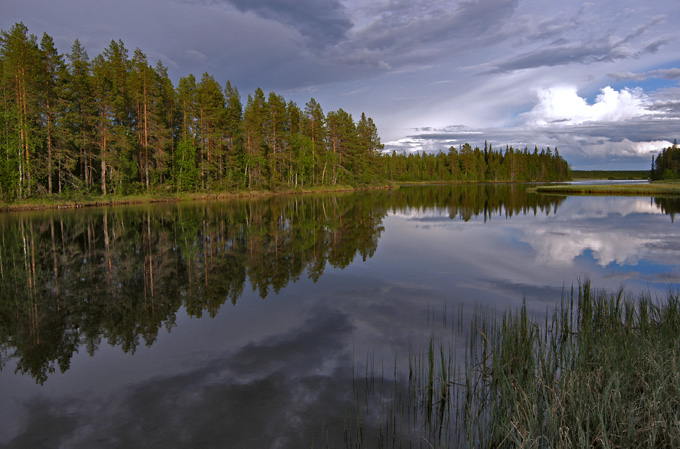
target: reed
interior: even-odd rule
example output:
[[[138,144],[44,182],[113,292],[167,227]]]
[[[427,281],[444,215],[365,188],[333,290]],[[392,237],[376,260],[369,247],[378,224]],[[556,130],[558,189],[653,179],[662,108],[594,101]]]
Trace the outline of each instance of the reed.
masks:
[[[648,295],[635,300],[626,297],[623,289],[617,292],[593,291],[589,282],[585,282],[578,288],[578,301],[571,295],[542,327],[527,318],[525,306],[517,314],[506,314],[501,325],[492,329],[491,348],[493,356],[490,362],[480,360],[473,370],[491,370],[492,375],[484,379],[483,390],[488,393],[489,400],[483,404],[482,413],[489,425],[481,442],[483,447],[640,448],[680,447],[680,304],[677,293],[670,292],[663,303],[653,301]]]
[[[680,447],[680,299],[677,292],[669,292],[664,301],[654,300],[648,294],[632,299],[622,290],[611,292],[595,290],[587,280],[562,299],[560,306],[540,320],[530,316],[525,305],[518,311],[505,313],[499,320],[490,312],[476,313],[469,328],[459,318],[450,320],[453,328],[450,341],[430,340],[423,351],[409,350],[408,373],[399,374],[395,360],[393,380],[376,382],[374,366],[354,374],[364,381],[354,381],[356,405],[348,411],[345,432],[345,447],[411,448],[447,448],[451,447],[492,448],[665,448]],[[456,344],[465,328],[468,332],[464,360],[458,355]],[[367,357],[367,364],[376,362],[372,357]]]

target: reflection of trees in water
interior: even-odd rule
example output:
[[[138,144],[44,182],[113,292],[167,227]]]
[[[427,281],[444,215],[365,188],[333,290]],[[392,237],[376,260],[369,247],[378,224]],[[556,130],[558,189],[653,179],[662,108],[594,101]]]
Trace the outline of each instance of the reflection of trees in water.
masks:
[[[508,218],[518,214],[556,213],[558,206],[567,198],[549,195],[541,195],[528,192],[526,185],[516,184],[465,184],[452,187],[435,185],[401,189],[393,194],[391,207],[399,209],[414,208],[431,208],[448,209],[450,219],[458,218],[468,222],[472,217],[483,216],[485,222],[493,216],[498,215]]]
[[[656,197],[652,199],[656,206],[659,207],[662,212],[670,216],[672,222],[674,222],[674,217],[680,210],[680,197]]]
[[[388,210],[448,208],[451,217],[469,220],[472,216],[545,212],[556,210],[561,198],[527,194],[523,185],[471,185],[467,186],[429,186],[339,195],[282,197],[259,200],[87,210],[0,216],[0,364],[16,358],[18,372],[31,374],[41,384],[55,369],[68,370],[73,353],[83,346],[92,355],[103,340],[133,353],[139,344],[152,345],[162,327],[171,329],[182,306],[190,316],[200,317],[204,312],[214,317],[228,299],[235,305],[247,284],[263,298],[305,275],[316,281],[328,265],[344,269],[358,256],[365,260],[374,254],[383,229],[382,222]]]
[[[32,215],[4,216],[0,222],[0,363],[15,357],[18,371],[31,374],[40,384],[57,368],[67,371],[73,353],[83,344],[91,355],[104,340],[132,353],[140,343],[152,345],[161,327],[172,328],[177,310],[184,306],[189,315],[200,317],[204,311],[213,317],[227,299],[236,304],[248,280],[264,299],[272,288],[276,292],[305,272],[316,281],[326,266],[345,267],[358,255],[365,259],[374,255],[386,211],[373,195],[344,196],[277,198],[266,201],[249,201],[164,207],[127,208]]]

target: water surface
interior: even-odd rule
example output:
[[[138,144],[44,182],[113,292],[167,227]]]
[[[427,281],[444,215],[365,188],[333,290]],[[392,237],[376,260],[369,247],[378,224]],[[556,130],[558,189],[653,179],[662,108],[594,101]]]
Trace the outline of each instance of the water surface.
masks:
[[[247,200],[0,215],[0,446],[5,447],[282,447],[344,447],[343,435],[356,372],[369,372],[388,381],[400,376],[409,354],[434,335],[460,338],[453,323],[467,323],[474,310],[515,308],[524,301],[538,314],[557,306],[564,292],[588,277],[594,286],[662,296],[680,280],[680,233],[674,221],[678,200],[643,197],[567,197],[530,195],[521,185],[479,185],[471,186],[416,186],[396,190]]]

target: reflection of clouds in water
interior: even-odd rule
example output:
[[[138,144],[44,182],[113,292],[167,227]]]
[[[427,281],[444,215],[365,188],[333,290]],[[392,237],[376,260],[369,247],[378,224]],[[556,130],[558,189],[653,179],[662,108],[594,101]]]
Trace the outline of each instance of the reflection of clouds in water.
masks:
[[[578,220],[607,217],[612,214],[616,214],[624,217],[633,214],[648,214],[663,215],[664,213],[659,206],[655,204],[651,198],[643,197],[589,197],[585,198],[579,198],[578,202],[570,201],[565,202],[557,211],[561,214],[568,214],[573,219]]]
[[[575,259],[590,250],[599,266],[606,267],[613,263],[632,266],[637,265],[640,259],[668,260],[670,254],[679,252],[666,244],[669,240],[666,221],[662,227],[656,227],[656,221],[649,222],[649,215],[664,216],[663,211],[648,198],[610,197],[588,197],[565,203],[560,209],[558,219],[548,227],[539,223],[528,223],[523,232],[524,236],[522,240],[529,244],[536,252],[536,258],[540,263],[557,266],[562,265],[572,265]]]
[[[400,363],[407,363],[412,343],[421,348],[435,332],[450,334],[451,330],[442,328],[439,314],[437,331],[430,325],[425,311],[433,302],[441,314],[441,297],[429,290],[383,283],[379,279],[329,274],[320,279],[319,297],[312,302],[286,299],[287,307],[304,317],[300,322],[271,336],[267,326],[270,320],[282,318],[272,303],[261,302],[257,307],[262,319],[255,327],[261,326],[262,335],[235,335],[228,325],[217,329],[218,333],[199,327],[201,338],[242,340],[233,351],[212,350],[188,368],[182,364],[180,371],[170,371],[126,384],[105,395],[72,392],[62,395],[35,395],[22,404],[22,427],[9,436],[8,447],[32,447],[33,435],[40,435],[46,447],[141,447],[156,448],[179,447],[307,447],[325,430],[328,441],[342,441],[348,404],[354,400],[351,390],[354,366],[359,374],[366,372],[363,366],[369,353],[379,374],[389,377],[398,353]],[[191,348],[176,346],[179,352],[192,353]],[[187,355],[177,354],[178,359],[187,360]],[[447,314],[453,318],[452,307]]]
[[[594,258],[600,266],[605,267],[612,263],[616,263],[620,265],[636,265],[645,246],[653,242],[654,238],[642,238],[631,233],[624,235],[620,232],[600,232],[596,230],[586,231],[575,229],[565,229],[557,232],[543,229],[539,229],[532,232],[527,241],[537,253],[537,260],[541,263],[552,265],[571,265],[576,257],[581,255],[588,250],[592,251]]]
[[[450,267],[455,290],[459,290],[467,284],[475,284],[473,294],[479,295],[484,286],[499,280],[520,286],[535,285],[556,287],[570,284],[585,275],[610,287],[615,282],[636,283],[640,288],[650,282],[654,284],[668,282],[656,276],[660,271],[666,271],[680,260],[678,229],[649,197],[569,197],[551,214],[518,213],[511,217],[482,221],[483,217],[477,217],[468,222],[457,218],[451,219],[447,211],[442,209],[421,209],[403,210],[393,216],[396,223],[390,223],[385,239],[389,239],[396,226],[403,230],[397,235],[403,239],[416,239],[401,244],[406,247],[402,254],[394,253],[394,259],[418,257],[422,265],[419,277],[437,282],[430,274],[439,267]],[[433,225],[424,234],[408,233],[415,223]],[[506,288],[495,291],[497,297],[509,296]]]
[[[349,317],[340,312],[320,306],[312,310],[302,326],[281,334],[246,344],[233,354],[218,354],[185,372],[160,375],[123,387],[108,397],[100,398],[84,394],[52,398],[37,396],[26,402],[24,425],[20,433],[8,442],[9,447],[34,447],[34,436],[38,434],[45,447],[145,447],[152,448],[187,447],[309,447],[311,436],[318,434],[325,424],[335,424],[332,428],[341,430],[344,408],[351,384],[350,353],[346,343],[354,330]],[[329,412],[340,411],[338,416]]]
[[[649,197],[580,197],[574,201],[568,201],[558,208],[557,217],[547,223],[543,220],[519,221],[508,220],[506,226],[519,230],[519,240],[528,244],[535,250],[537,263],[556,267],[573,265],[575,259],[588,251],[592,251],[593,257],[601,267],[605,267],[613,263],[621,265],[636,265],[640,259],[643,252],[650,255],[650,248],[657,248],[653,252],[662,257],[668,253],[667,235],[649,232],[641,233],[637,222],[638,218],[651,215],[660,216],[665,215]],[[395,216],[423,223],[447,222],[451,220],[446,210],[438,209],[423,210],[414,208],[398,212]],[[419,226],[425,229],[426,225]]]
[[[567,214],[574,220],[590,219],[606,217],[612,214],[616,214],[623,217],[633,214],[646,214],[663,215],[664,213],[658,205],[654,203],[653,199],[645,197],[579,197],[577,201],[567,201],[556,207],[556,212],[563,216]],[[446,207],[424,208],[409,207],[401,209],[392,214],[396,217],[417,221],[429,222],[434,221],[448,221],[452,219],[450,209]],[[489,215],[506,216],[505,210],[501,210]],[[534,211],[529,208],[527,214],[515,213],[515,215],[534,215]],[[458,221],[458,217],[453,219]]]

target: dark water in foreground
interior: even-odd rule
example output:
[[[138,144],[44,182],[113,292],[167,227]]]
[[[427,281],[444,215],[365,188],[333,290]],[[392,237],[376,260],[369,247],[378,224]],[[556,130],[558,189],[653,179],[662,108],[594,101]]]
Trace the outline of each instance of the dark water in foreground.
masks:
[[[474,310],[516,308],[525,299],[530,309],[541,314],[558,304],[563,292],[588,276],[595,286],[661,296],[680,282],[680,230],[674,220],[679,201],[644,197],[564,197],[530,195],[524,186],[412,186],[397,190],[208,203],[181,204],[0,215],[0,447],[220,447],[241,448],[345,446],[343,430],[354,399],[352,385],[358,371],[389,381],[400,375],[410,351],[427,343],[432,335],[454,335],[454,323],[466,323]]]

